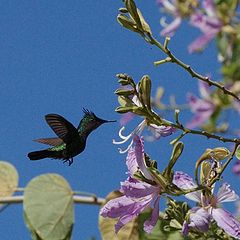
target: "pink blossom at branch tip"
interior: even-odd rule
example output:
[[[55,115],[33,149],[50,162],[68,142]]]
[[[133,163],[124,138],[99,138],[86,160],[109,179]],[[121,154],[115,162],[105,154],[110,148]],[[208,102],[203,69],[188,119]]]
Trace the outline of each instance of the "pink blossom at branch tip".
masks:
[[[187,96],[187,100],[190,107],[190,110],[195,114],[193,118],[188,122],[186,126],[189,128],[193,128],[201,126],[204,123],[208,120],[215,110],[215,106],[211,99],[209,88],[208,84],[204,82],[199,82],[199,91],[202,98],[199,98],[190,93]]]
[[[223,183],[219,190],[217,194],[212,196],[206,197],[201,196],[199,200],[199,208],[193,208],[190,210],[188,219],[183,223],[182,234],[187,235],[191,227],[196,228],[199,230],[204,232],[208,228],[211,219],[214,219],[219,227],[223,229],[226,233],[235,238],[240,240],[240,223],[232,214],[221,208],[219,206],[220,203],[225,202],[235,201],[239,199],[239,196],[231,189],[229,184]],[[176,172],[174,179],[174,184],[183,189],[190,189],[196,184],[192,181],[191,177],[184,173],[180,172]]]
[[[216,13],[214,2],[213,0],[203,0],[203,9],[204,9],[206,13],[204,14],[200,11],[195,13],[191,16],[190,21],[191,25],[200,29],[200,30],[203,34],[191,43],[188,47],[189,52],[191,53],[202,50],[212,39],[214,39],[217,34],[218,34],[222,27],[222,24]]]
[[[143,139],[136,134],[133,139],[134,143],[134,147],[131,147],[128,151],[126,162],[128,169],[128,173],[129,177],[125,181],[121,183],[121,187],[120,191],[125,195],[118,198],[111,200],[104,205],[100,211],[100,213],[103,217],[118,218],[118,222],[115,226],[115,231],[116,233],[126,224],[136,217],[148,207],[152,208],[152,212],[150,218],[145,221],[144,226],[144,230],[148,233],[150,233],[157,222],[159,215],[159,202],[161,190],[160,186],[154,185],[138,180],[134,178],[134,174],[138,169],[142,173],[145,178],[152,180],[152,176],[148,173],[144,158],[144,152]]]

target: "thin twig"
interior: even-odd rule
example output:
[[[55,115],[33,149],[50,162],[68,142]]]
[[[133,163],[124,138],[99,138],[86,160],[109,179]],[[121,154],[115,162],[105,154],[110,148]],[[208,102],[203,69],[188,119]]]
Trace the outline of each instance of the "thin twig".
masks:
[[[149,39],[150,39],[149,43],[156,46],[162,51],[166,54],[167,54],[171,61],[165,61],[175,63],[185,69],[193,78],[197,78],[202,81],[206,82],[209,86],[214,86],[221,90],[225,94],[227,94],[233,97],[237,100],[240,101],[240,96],[239,98],[236,94],[229,90],[223,85],[217,82],[212,80],[208,77],[206,77],[196,72],[190,65],[186,64],[176,57],[167,47],[165,49],[162,44],[157,41],[151,34],[148,34]]]
[[[81,204],[88,204],[97,205],[101,205],[105,203],[105,199],[103,198],[95,197],[77,196],[73,196],[73,199],[74,203]],[[0,198],[0,204],[16,204],[23,203],[24,197],[23,195],[18,195],[20,196],[1,197]]]
[[[235,143],[239,145],[240,143],[240,139],[238,138],[227,138],[217,135],[207,132],[208,131],[195,130],[184,127],[180,122],[177,122],[176,124],[169,121],[164,120],[160,117],[154,112],[152,112],[153,119],[152,120],[151,115],[149,119],[153,121],[156,125],[160,125],[171,126],[177,129],[179,129],[186,133],[187,134],[201,135],[206,137],[209,139],[214,139],[218,140],[222,142],[230,142]]]

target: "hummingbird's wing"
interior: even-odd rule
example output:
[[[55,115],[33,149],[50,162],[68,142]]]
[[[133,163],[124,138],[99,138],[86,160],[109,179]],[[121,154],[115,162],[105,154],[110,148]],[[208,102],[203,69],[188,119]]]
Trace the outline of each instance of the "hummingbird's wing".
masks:
[[[77,129],[68,121],[63,117],[57,114],[49,114],[45,116],[45,118],[48,124],[59,138],[63,140],[63,142],[68,143],[69,143],[73,140],[72,139],[79,137],[79,135]]]
[[[42,138],[38,139],[34,139],[33,141],[48,145],[52,146],[56,146],[60,145],[64,143],[62,139],[60,138]]]

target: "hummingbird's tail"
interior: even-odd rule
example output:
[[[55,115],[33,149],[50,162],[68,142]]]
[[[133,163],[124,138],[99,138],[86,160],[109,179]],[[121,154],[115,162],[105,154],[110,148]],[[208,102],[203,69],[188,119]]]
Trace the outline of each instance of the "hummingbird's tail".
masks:
[[[42,150],[40,151],[36,151],[28,153],[28,156],[30,160],[38,160],[46,158],[55,158],[56,156],[55,157],[55,152],[46,150]]]

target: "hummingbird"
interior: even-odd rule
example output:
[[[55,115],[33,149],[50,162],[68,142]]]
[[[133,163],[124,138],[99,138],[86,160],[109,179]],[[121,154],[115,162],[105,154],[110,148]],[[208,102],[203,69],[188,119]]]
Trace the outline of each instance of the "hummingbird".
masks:
[[[84,151],[86,144],[87,138],[90,133],[104,123],[117,122],[115,121],[110,121],[99,118],[92,112],[88,110],[83,108],[84,115],[79,124],[77,128],[74,127],[72,123],[71,123],[63,117],[57,114],[48,114],[45,116],[45,120],[54,132],[58,137],[52,138],[45,138],[35,139],[34,141],[44,144],[50,145],[51,147],[44,150],[36,151],[28,153],[29,160],[40,160],[46,158],[59,159],[69,163],[69,167],[73,162],[73,157],[74,157]]]

